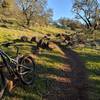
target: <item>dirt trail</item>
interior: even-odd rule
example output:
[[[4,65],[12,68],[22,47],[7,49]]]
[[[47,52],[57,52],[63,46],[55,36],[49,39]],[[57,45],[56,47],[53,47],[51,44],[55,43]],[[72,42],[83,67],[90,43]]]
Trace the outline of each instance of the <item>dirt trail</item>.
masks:
[[[64,52],[65,56],[65,58],[63,59],[65,63],[63,67],[60,69],[62,72],[62,76],[58,77],[56,81],[54,82],[53,86],[54,87],[50,89],[48,94],[46,96],[45,100],[88,100],[87,89],[87,77],[84,63],[80,60],[80,58],[78,54],[72,50],[68,48],[63,48],[65,47],[60,46],[60,49]]]

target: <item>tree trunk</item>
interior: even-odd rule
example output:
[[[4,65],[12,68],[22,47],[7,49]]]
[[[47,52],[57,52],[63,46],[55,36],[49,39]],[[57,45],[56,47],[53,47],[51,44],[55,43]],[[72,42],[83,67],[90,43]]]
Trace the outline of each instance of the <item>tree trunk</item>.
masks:
[[[86,23],[87,28],[89,28],[89,25],[87,21],[78,13],[76,14],[80,16],[79,17]]]

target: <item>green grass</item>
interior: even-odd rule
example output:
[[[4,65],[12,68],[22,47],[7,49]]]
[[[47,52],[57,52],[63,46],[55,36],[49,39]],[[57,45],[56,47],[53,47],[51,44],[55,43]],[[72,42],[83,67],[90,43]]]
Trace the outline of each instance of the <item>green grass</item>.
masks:
[[[26,29],[19,29],[21,30],[17,29],[7,28],[1,28],[0,26],[0,42],[1,42],[9,40],[13,40],[14,39],[19,38],[24,35],[29,37],[30,38],[33,36],[41,37],[43,35],[49,33],[53,34],[65,32],[65,30],[51,27],[35,27],[30,30]]]
[[[19,100],[42,100],[41,96],[45,93],[47,92],[48,86],[46,84],[48,79],[48,81],[52,80],[48,77],[50,76],[57,76],[59,72],[59,71],[57,72],[56,70],[63,65],[63,61],[60,59],[62,59],[61,56],[62,58],[62,53],[59,52],[61,51],[57,49],[56,51],[56,49],[53,51],[49,51],[47,55],[46,53],[48,52],[44,50],[41,51],[45,53],[43,55],[43,53],[38,56],[35,58],[36,66],[36,73],[37,73],[35,82],[34,83],[32,86],[24,86],[16,87],[13,93],[14,96],[9,96],[6,92],[4,97],[3,100],[16,100],[14,99]],[[19,38],[24,35],[29,37],[30,39],[33,36],[41,37],[43,35],[48,33],[52,33],[54,34],[58,32],[58,33],[60,32],[64,32],[64,30],[59,29],[50,27],[46,28],[38,27],[39,28],[34,28],[31,30],[25,30],[27,29],[19,30],[12,29],[8,28],[10,29],[4,28],[0,28],[0,42],[13,40]],[[1,46],[0,48],[5,51],[8,55],[12,57],[13,55],[13,58],[16,54],[16,49],[13,47],[5,48]],[[31,47],[21,47],[20,52],[22,54],[27,54],[31,53],[32,49]],[[49,73],[49,75],[46,74]]]
[[[64,62],[62,59],[63,58],[63,54],[59,48],[58,48],[51,51],[42,50],[42,53],[39,55],[35,57],[36,67],[36,79],[33,85],[31,86],[24,86],[16,87],[13,93],[15,95],[13,96],[9,96],[6,92],[3,100],[42,100],[42,95],[46,93],[47,93],[48,89],[49,89],[52,82],[56,77],[60,76],[61,73],[59,69],[63,66]],[[86,62],[86,66],[89,78],[89,96],[90,100],[99,100],[100,98],[99,93],[100,95],[100,51],[87,48],[81,49],[77,48],[79,49],[74,50],[77,51],[80,55],[82,60]],[[27,29],[19,30],[3,28],[0,28],[0,42],[11,40],[21,37],[23,35],[28,36],[30,39],[32,36],[36,36],[40,37],[44,34],[50,33],[55,34],[60,32],[64,32],[65,30],[55,28],[51,27],[44,28],[42,27],[37,27],[39,28],[34,28],[31,30],[25,30]],[[8,48],[0,47],[3,50],[9,55],[14,57],[16,52],[15,53],[15,48],[11,47]],[[21,53],[22,54],[31,53],[32,49],[31,47],[21,47],[20,51]],[[67,31],[69,31],[68,29]]]
[[[100,51],[98,50],[94,50],[89,48],[79,49],[79,48],[75,50],[80,54],[82,60],[85,61],[88,75],[89,79],[89,83],[88,84],[89,88],[89,92],[88,90],[90,100],[100,100]]]
[[[21,86],[17,87],[14,89],[13,96],[9,96],[6,92],[3,99],[4,100],[42,100],[42,98],[43,94],[47,93],[49,87],[50,89],[50,86],[49,86],[52,80],[58,76],[61,72],[59,70],[60,67],[63,66],[64,61],[62,60],[63,54],[60,49],[57,48],[52,51],[50,51],[42,49],[41,51],[42,53],[35,57],[36,67],[36,76],[34,84],[30,86]],[[9,56],[14,57],[16,54],[16,49],[13,47],[12,46],[7,48],[1,46],[0,48],[6,52]],[[31,47],[23,46],[20,49],[20,53],[23,54],[32,54],[32,49]]]

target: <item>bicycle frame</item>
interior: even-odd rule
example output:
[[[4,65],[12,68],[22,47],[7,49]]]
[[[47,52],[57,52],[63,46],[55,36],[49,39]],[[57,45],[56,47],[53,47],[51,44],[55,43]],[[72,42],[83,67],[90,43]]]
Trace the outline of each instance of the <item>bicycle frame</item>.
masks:
[[[16,60],[9,57],[6,53],[1,50],[0,51],[0,55],[2,59],[4,64],[7,68],[10,75],[12,78],[12,74],[13,76],[17,76],[19,79],[21,74],[22,75],[23,73],[23,75],[29,72],[30,68],[29,68],[26,66],[20,64],[18,60],[19,60],[19,58],[18,56]],[[25,68],[26,69],[25,72],[22,73],[18,72],[18,66],[21,66]],[[11,64],[11,63],[15,64],[16,67],[14,68]],[[31,69],[31,71],[32,71],[32,70]]]
[[[0,51],[0,55],[2,59],[4,64],[7,68],[10,75],[14,74],[15,76],[15,74],[14,70],[12,66],[10,66],[10,64],[12,61],[17,64],[17,62],[13,59],[11,58],[5,53],[1,50]],[[16,67],[17,67],[17,66],[16,65]]]
[[[2,66],[0,72],[1,80],[3,84],[3,86],[0,91],[0,100],[2,97],[4,92],[6,87],[7,87],[7,75],[6,77],[3,71],[3,67],[6,67],[11,78],[13,77],[11,75],[13,74],[15,78],[15,74],[16,75],[12,66],[10,66],[10,63],[13,59],[9,57],[6,53],[1,50],[0,51],[0,56],[3,62],[4,66]]]
[[[23,64],[25,59],[30,59],[32,62],[34,68],[35,65],[31,58],[28,58],[28,56],[23,56],[17,55],[16,59],[14,59],[10,57],[4,52],[0,49],[0,56],[2,60],[3,64],[4,65],[1,64],[0,72],[0,76],[2,83],[3,86],[2,87],[0,90],[0,100],[2,97],[4,92],[6,87],[7,87],[7,78],[9,80],[10,77],[10,80],[14,81],[15,79],[16,81],[16,78],[26,85],[30,85],[33,81],[33,70],[35,70],[31,67],[27,66]],[[7,69],[8,74],[6,75],[4,71],[3,72],[3,67]],[[32,75],[31,79],[26,76],[24,78],[24,75],[30,75],[28,76]],[[18,54],[18,49],[17,52]],[[30,80],[27,80],[28,79]]]

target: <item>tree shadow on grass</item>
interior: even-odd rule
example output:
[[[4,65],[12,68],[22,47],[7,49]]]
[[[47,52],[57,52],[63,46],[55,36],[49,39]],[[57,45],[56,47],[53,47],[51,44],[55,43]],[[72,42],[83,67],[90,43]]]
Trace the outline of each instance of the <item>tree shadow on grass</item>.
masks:
[[[46,68],[41,65],[38,64],[36,69],[36,73],[39,74],[49,74],[63,77],[63,75],[64,71],[62,70],[61,70],[54,68]]]
[[[94,75],[100,75],[100,69],[99,65],[100,61],[100,55],[94,55],[85,53],[84,55],[80,53],[81,59],[85,61],[85,63],[89,63],[88,62],[90,63],[86,66],[88,66],[87,69],[88,72]],[[97,65],[96,66],[96,64],[97,64]]]
[[[33,85],[29,86],[23,86],[21,85],[18,87],[22,88],[22,91],[24,88],[25,94],[22,95],[19,93],[14,92],[13,98],[14,97],[22,98],[23,100],[27,100],[29,97],[29,100],[36,100],[33,95],[38,95],[39,97],[44,96],[50,89],[51,91],[51,87],[53,89],[54,86],[53,86],[55,82],[57,82],[56,80],[49,77],[48,78],[48,74],[51,75],[59,77],[65,77],[65,72],[62,70],[54,68],[48,67],[49,66],[45,67],[42,63],[42,66],[41,64],[37,64],[36,67],[36,74],[35,83],[34,81]],[[61,61],[63,58],[59,56],[53,55],[48,55],[46,56],[46,54],[43,54],[39,56],[46,57],[47,57],[48,58],[50,63],[53,61],[51,60],[55,60],[52,62],[57,62],[57,61],[62,63],[62,61]],[[5,94],[5,96],[9,96],[9,94]],[[26,94],[30,93],[29,94],[29,95]]]
[[[42,54],[38,55],[41,57],[45,57],[49,59],[44,59],[51,63],[53,62],[60,63],[64,63],[64,61],[62,61],[66,58],[59,56],[61,55],[57,55],[53,54],[55,55],[51,54],[47,53],[49,54]]]
[[[85,53],[83,54],[84,53],[80,53],[81,59],[84,60],[87,65],[88,78],[89,77],[90,77],[88,83],[89,98],[91,100],[99,100],[100,98],[100,94],[99,96],[100,92],[100,55],[99,54],[97,55]],[[89,65],[88,63],[89,61]]]
[[[43,65],[37,64],[36,69],[36,76],[35,81],[30,87],[28,86],[24,86],[24,88],[23,88],[25,92],[23,95],[22,95],[15,93],[16,97],[17,95],[18,97],[23,99],[26,100],[29,98],[31,99],[29,100],[34,100],[34,98],[33,94],[37,95],[41,98],[42,96],[42,98],[46,98],[47,94],[51,92],[51,90],[54,97],[55,98],[55,96],[59,97],[55,99],[48,99],[49,100],[59,100],[59,99],[61,97],[57,96],[60,94],[60,95],[64,93],[64,92],[66,93],[65,96],[66,94],[65,98],[61,99],[60,100],[66,100],[68,96],[68,98],[69,98],[69,94],[71,98],[72,96],[72,99],[68,99],[68,100],[77,100],[77,97],[76,99],[74,98],[78,96],[78,94],[79,94],[77,89],[72,86],[73,85],[72,82],[73,81],[72,78],[74,79],[75,76],[75,78],[79,76],[78,74],[72,72],[68,72],[60,69],[52,68],[47,66],[47,68],[42,64]],[[47,54],[42,54],[39,56],[44,57],[46,57],[50,60],[46,60],[49,61],[51,64],[53,60],[54,62],[58,63],[64,63],[63,59],[64,60],[66,60],[66,65],[67,63],[67,59],[64,58],[60,56]],[[48,78],[48,74],[51,75],[59,77],[67,78],[71,78],[70,81],[70,86],[69,84],[67,85],[65,81],[56,80],[56,79],[49,77]],[[59,91],[63,91],[63,93],[58,93]],[[26,95],[28,93],[31,95]],[[69,59],[68,62],[69,64]],[[80,84],[82,83],[77,83]],[[58,90],[61,89],[63,90]]]
[[[80,54],[81,58],[86,62],[88,61],[89,62],[94,62],[99,63],[100,61],[100,55],[94,55],[86,53],[82,54],[81,52]]]

